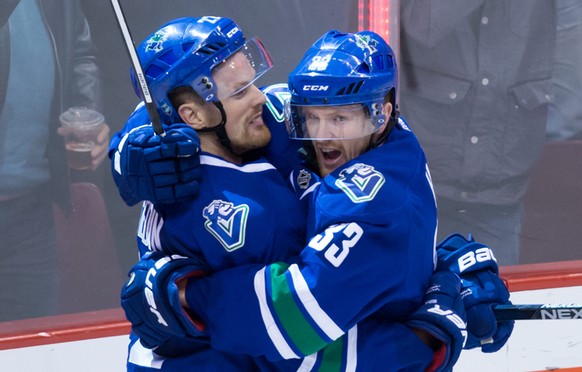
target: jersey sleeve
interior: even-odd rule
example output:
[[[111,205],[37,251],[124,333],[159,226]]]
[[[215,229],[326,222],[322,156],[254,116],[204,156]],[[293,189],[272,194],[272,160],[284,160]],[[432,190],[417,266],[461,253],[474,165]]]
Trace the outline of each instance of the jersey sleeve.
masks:
[[[360,223],[351,222],[331,226],[313,238],[301,254],[289,263],[278,262],[268,265],[254,265],[240,266],[214,274],[210,277],[190,281],[187,290],[187,301],[196,313],[207,323],[213,347],[221,350],[263,356],[271,360],[300,358],[313,354],[337,340],[357,323],[374,313],[395,321],[401,321],[413,310],[417,308],[423,296],[425,284],[432,271],[432,262],[421,266],[406,247],[411,242],[401,239],[404,227],[397,224],[389,228]]]

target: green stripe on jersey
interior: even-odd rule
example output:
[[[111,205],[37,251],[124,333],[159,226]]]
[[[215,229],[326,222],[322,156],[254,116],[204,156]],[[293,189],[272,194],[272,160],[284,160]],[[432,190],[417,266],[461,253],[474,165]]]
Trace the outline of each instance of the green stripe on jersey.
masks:
[[[288,265],[284,263],[275,263],[270,266],[271,288],[271,300],[277,316],[283,327],[299,351],[304,355],[309,355],[316,352],[326,346],[327,344],[315,331],[303,315],[295,302],[285,275]]]
[[[344,337],[341,337],[335,341],[327,346],[323,351],[323,357],[322,362],[318,369],[318,372],[337,372],[341,371],[342,364],[343,346],[343,341]]]

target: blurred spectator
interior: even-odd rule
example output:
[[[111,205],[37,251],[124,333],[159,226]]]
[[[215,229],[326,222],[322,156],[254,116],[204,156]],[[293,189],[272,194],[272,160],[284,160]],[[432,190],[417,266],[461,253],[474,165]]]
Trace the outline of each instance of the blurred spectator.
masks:
[[[547,134],[549,140],[582,139],[582,7],[582,3],[578,0],[556,0],[557,14],[557,38],[555,64],[552,85],[554,99],[550,105],[548,115]]]
[[[88,24],[76,1],[70,0],[3,0],[0,4],[0,235],[2,240],[0,244],[0,321],[4,321],[55,314],[57,310],[59,273],[53,214],[53,201],[65,209],[69,208],[69,175],[62,132],[59,128],[59,115],[71,106],[84,106],[96,109],[100,106],[98,73],[94,59]],[[109,128],[105,125],[99,135],[98,142],[91,152],[93,170],[100,164],[106,154]]]
[[[450,232],[472,233],[482,242],[494,248],[500,265],[517,264],[519,260],[519,240],[522,216],[522,198],[527,189],[529,175],[540,154],[544,143],[556,37],[555,2],[547,0],[407,0],[401,2],[401,111],[411,124],[425,150],[432,173],[438,205],[440,240]]]

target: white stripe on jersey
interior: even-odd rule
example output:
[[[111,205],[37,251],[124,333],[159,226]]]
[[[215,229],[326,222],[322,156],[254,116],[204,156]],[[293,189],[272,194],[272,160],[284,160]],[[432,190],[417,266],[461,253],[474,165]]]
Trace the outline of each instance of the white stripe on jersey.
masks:
[[[317,361],[317,357],[318,353],[314,353],[304,358],[302,363],[298,369],[297,372],[311,372],[314,366]]]
[[[299,199],[301,200],[306,196],[315,190],[321,183],[322,182],[316,182],[310,187],[301,195]]]
[[[237,165],[215,157],[207,155],[200,155],[200,163],[206,165],[235,169],[236,170],[247,173],[256,173],[265,171],[270,170],[277,170],[272,164],[266,162],[260,163],[254,163],[243,165]]]
[[[356,371],[357,365],[357,348],[358,336],[357,325],[356,325],[350,329],[347,334],[347,346],[346,365],[345,372],[352,372]]]
[[[128,362],[138,366],[147,367],[154,369],[162,369],[162,365],[166,359],[156,354],[150,349],[144,347],[138,339],[131,347],[129,353]]]
[[[306,281],[302,275],[297,264],[293,264],[288,269],[291,275],[295,290],[300,300],[307,311],[312,318],[321,329],[331,340],[335,340],[342,336],[344,332],[319,305],[316,299],[310,291]]]
[[[278,327],[270,311],[267,301],[265,278],[265,268],[263,268],[255,274],[254,281],[254,286],[260,307],[261,314],[264,325],[270,338],[280,355],[285,359],[296,359],[300,357],[294,352],[286,341]]]
[[[316,182],[303,192],[303,193],[299,198],[299,200],[301,200],[306,196],[313,192],[321,183],[322,182]],[[295,171],[292,171],[289,175],[289,181],[292,186],[296,191],[298,186],[295,180]]]
[[[355,372],[357,367],[357,345],[358,339],[357,324],[347,332],[346,339],[347,350],[346,353],[345,369],[343,369],[343,372]],[[304,358],[303,362],[298,369],[297,372],[310,372],[313,368],[317,361],[317,358],[320,353],[314,353]]]

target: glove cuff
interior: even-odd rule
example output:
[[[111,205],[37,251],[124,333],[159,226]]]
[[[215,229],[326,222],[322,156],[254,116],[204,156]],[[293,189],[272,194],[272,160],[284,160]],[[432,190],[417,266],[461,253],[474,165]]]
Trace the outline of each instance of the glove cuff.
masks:
[[[186,286],[190,278],[194,278],[203,276],[207,273],[201,270],[190,272],[190,273],[179,278],[174,282],[178,290],[178,300],[180,304],[181,311],[177,314],[181,322],[189,335],[191,331],[195,336],[205,332],[206,327],[206,323],[201,319],[198,316],[188,305],[186,299]]]
[[[169,298],[171,307],[173,308],[177,318],[181,325],[186,335],[198,337],[205,332],[206,325],[194,312],[190,311],[185,300],[185,291],[186,285],[189,279],[199,277],[206,275],[206,272],[200,269],[192,270],[192,266],[183,266],[175,271],[171,276],[167,285]]]
[[[443,343],[441,343],[441,346],[434,352],[432,361],[425,371],[428,372],[439,372],[445,370],[446,363],[448,359],[447,346]]]

